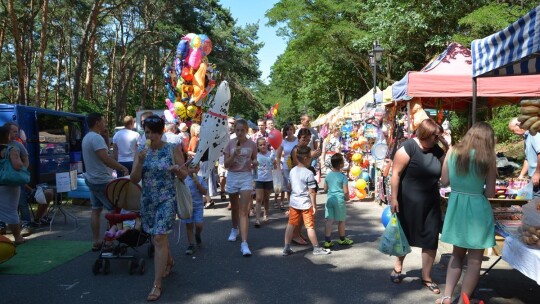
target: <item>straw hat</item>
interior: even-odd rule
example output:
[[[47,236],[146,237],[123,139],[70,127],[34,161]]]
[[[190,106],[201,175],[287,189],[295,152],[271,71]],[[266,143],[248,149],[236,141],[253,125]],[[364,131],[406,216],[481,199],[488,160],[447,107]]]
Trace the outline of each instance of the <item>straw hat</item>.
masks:
[[[188,126],[184,123],[181,123],[179,126],[180,131],[182,132],[186,132],[188,130]]]

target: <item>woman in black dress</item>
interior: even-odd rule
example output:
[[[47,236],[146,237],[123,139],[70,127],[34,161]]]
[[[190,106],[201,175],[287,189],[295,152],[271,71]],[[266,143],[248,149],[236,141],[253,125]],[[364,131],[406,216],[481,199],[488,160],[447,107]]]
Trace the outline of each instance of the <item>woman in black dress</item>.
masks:
[[[405,141],[395,155],[393,161],[391,188],[392,197],[391,202],[392,213],[397,212],[400,223],[411,246],[422,248],[422,284],[435,294],[440,294],[440,288],[431,280],[431,271],[434,261],[438,244],[438,236],[441,225],[441,213],[438,183],[441,175],[442,164],[444,159],[444,150],[437,145],[438,140],[447,148],[446,142],[442,138],[443,128],[431,119],[426,119],[421,123],[416,131],[416,137]],[[391,277],[392,282],[400,283],[402,279],[401,273],[405,256],[397,257]]]

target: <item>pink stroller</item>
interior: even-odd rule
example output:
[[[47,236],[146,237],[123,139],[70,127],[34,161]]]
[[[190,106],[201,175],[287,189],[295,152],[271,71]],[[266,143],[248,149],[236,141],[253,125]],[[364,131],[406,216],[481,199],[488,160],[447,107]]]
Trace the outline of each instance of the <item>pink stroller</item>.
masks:
[[[145,259],[141,257],[137,258],[138,248],[144,244],[149,243],[147,251],[148,257],[153,257],[154,252],[154,248],[150,241],[150,235],[142,230],[140,222],[140,214],[137,212],[140,210],[141,190],[140,185],[132,183],[128,178],[119,178],[110,182],[106,188],[106,196],[113,206],[114,211],[105,215],[108,222],[108,230],[104,237],[99,255],[92,268],[93,273],[96,275],[100,273],[107,274],[110,272],[110,260],[115,259],[127,259],[129,274],[138,273],[142,275],[145,271]],[[134,253],[128,254],[130,247]]]

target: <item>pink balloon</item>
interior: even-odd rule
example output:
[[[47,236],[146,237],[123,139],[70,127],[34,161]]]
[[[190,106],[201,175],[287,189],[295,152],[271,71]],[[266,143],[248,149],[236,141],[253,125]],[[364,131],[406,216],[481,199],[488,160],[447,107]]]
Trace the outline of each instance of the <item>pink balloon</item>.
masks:
[[[275,129],[271,131],[268,136],[268,141],[270,144],[274,149],[278,149],[280,146],[282,142],[283,138],[282,133],[280,132],[276,129]]]
[[[166,122],[173,122],[174,120],[174,118],[172,114],[169,110],[165,110],[164,113],[164,115]]]
[[[193,49],[189,56],[188,63],[194,70],[197,70],[199,68],[202,58],[202,50],[199,48],[195,48],[197,49]]]

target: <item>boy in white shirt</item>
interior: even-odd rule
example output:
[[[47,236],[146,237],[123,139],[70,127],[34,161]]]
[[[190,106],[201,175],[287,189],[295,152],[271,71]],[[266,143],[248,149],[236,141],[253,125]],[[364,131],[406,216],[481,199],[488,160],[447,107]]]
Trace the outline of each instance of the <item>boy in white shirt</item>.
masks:
[[[319,246],[315,230],[316,198],[316,193],[315,189],[317,186],[313,173],[307,168],[310,164],[311,160],[311,149],[305,145],[297,148],[297,154],[298,164],[290,171],[291,193],[290,202],[289,219],[285,233],[285,246],[283,252],[283,256],[287,256],[295,252],[290,247],[294,229],[300,222],[301,216],[308,233],[308,237],[313,247],[313,255],[326,255],[331,253],[330,249],[326,249]]]

